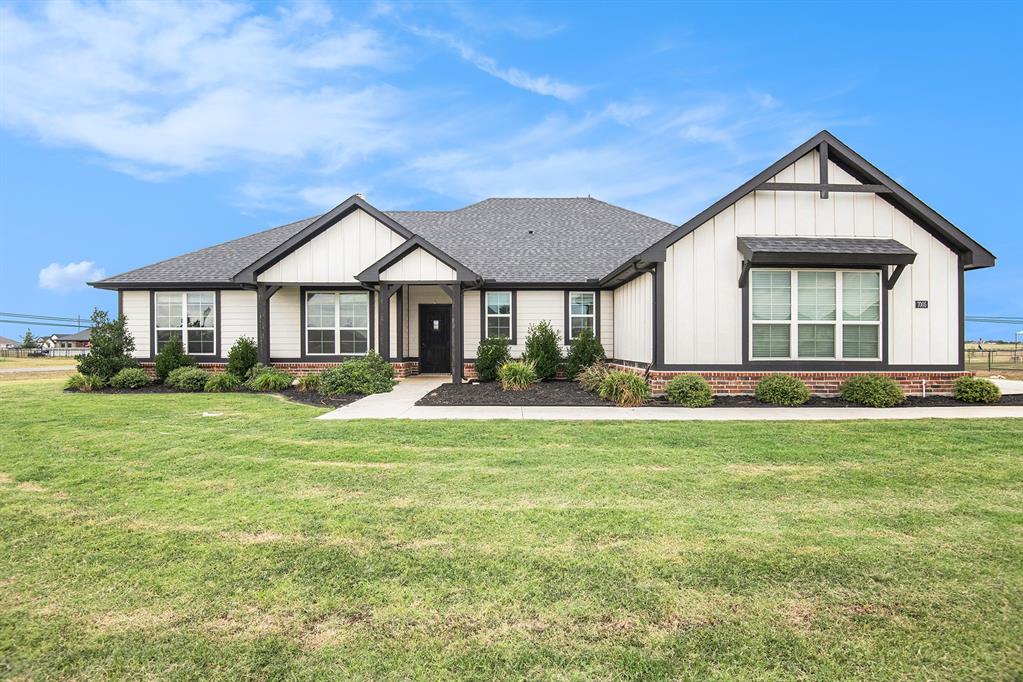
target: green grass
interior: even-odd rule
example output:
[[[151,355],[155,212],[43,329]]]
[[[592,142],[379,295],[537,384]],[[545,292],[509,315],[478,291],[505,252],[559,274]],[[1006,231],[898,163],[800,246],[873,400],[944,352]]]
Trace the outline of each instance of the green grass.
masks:
[[[1023,672],[1023,420],[785,423],[315,422],[319,410],[260,395],[76,395],[59,393],[60,382],[49,380],[0,384],[0,678],[356,679],[713,679],[717,678],[1018,679]]]

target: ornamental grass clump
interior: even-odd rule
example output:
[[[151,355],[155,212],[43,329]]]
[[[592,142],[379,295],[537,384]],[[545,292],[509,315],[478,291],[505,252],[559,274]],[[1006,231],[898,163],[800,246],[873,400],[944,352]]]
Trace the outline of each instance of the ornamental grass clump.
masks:
[[[520,360],[518,361],[509,361],[502,365],[498,371],[498,378],[500,382],[502,390],[509,391],[518,391],[525,390],[538,381],[535,363],[527,360]]]
[[[68,378],[65,384],[65,390],[81,392],[91,392],[103,388],[105,384],[102,378],[97,375],[88,375],[79,373],[75,373]]]
[[[219,393],[235,391],[242,385],[242,380],[235,374],[227,371],[211,375],[204,386],[204,391],[208,393]]]
[[[876,374],[863,374],[849,378],[841,384],[839,389],[841,397],[847,401],[870,407],[894,407],[904,402],[906,398],[901,386],[892,378]]]
[[[997,385],[990,380],[978,377],[963,376],[955,380],[953,384],[953,395],[956,400],[969,403],[997,403],[1001,397],[1001,392]]]
[[[584,368],[576,375],[576,379],[583,390],[592,393],[598,392],[603,381],[611,370],[604,362],[598,361]]]
[[[198,367],[179,367],[169,373],[164,383],[168,386],[182,391],[191,392],[200,392],[204,390],[206,383],[210,377],[210,373]]]
[[[150,383],[150,379],[141,368],[133,367],[123,368],[113,376],[109,383],[112,388],[121,389],[138,389],[144,387]]]
[[[671,403],[693,408],[704,407],[712,405],[714,401],[713,392],[710,383],[700,375],[692,374],[686,374],[671,379],[666,386],[665,392],[667,399]]]
[[[317,392],[321,376],[322,373],[314,372],[312,373],[308,373],[298,378],[296,385],[297,389],[302,392]]]
[[[497,379],[499,368],[510,360],[509,345],[508,339],[502,335],[481,340],[478,346],[475,363],[477,375],[480,381],[492,381]]]
[[[786,374],[772,374],[763,378],[758,384],[755,390],[755,397],[758,401],[779,406],[798,406],[807,402],[810,397],[810,392],[806,384],[797,378]]]
[[[620,370],[615,370],[608,373],[602,381],[599,390],[599,396],[606,400],[610,400],[621,406],[639,406],[645,404],[650,399],[650,387],[642,377],[634,373]]]
[[[254,373],[250,379],[246,382],[246,386],[254,391],[263,392],[276,392],[285,390],[291,386],[295,379],[293,375],[273,367],[264,367],[261,371]]]
[[[393,391],[394,382],[394,367],[374,351],[370,351],[366,356],[344,361],[338,366],[322,372],[319,377],[317,390],[320,394],[328,396],[337,396],[349,394],[359,394],[368,395]]]

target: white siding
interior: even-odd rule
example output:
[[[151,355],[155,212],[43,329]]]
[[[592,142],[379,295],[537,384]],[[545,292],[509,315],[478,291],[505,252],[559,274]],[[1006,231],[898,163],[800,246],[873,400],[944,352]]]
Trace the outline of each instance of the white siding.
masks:
[[[517,330],[517,344],[510,347],[512,357],[519,357],[525,352],[525,341],[529,326],[544,320],[549,321],[554,330],[560,333],[563,344],[566,336],[564,321],[564,290],[521,290],[516,293],[517,305],[515,310]]]
[[[404,242],[404,238],[361,210],[356,210],[294,251],[259,275],[258,280],[262,282],[329,283],[351,283],[356,281],[355,276]]]
[[[122,297],[122,310],[125,317],[127,330],[132,335],[135,346],[133,356],[140,358],[149,357],[151,348],[150,291],[125,290],[121,293]]]
[[[300,291],[298,287],[285,287],[277,291],[270,299],[270,351],[271,359],[293,359],[301,356],[301,326]]]
[[[600,316],[600,340],[607,358],[614,358],[614,296],[613,291],[601,291],[600,296],[601,313]]]
[[[613,310],[614,314],[613,337],[614,358],[622,360],[645,363],[652,362],[652,325],[653,277],[649,274],[644,274],[619,287],[613,291]]]
[[[221,325],[220,336],[222,346],[220,350],[221,356],[225,357],[237,340],[244,336],[256,342],[257,336],[257,314],[256,293],[252,291],[244,291],[222,290],[220,299],[221,303],[220,321]]]
[[[471,358],[475,358],[480,340],[480,291],[467,291],[464,295],[464,351],[465,357]]]
[[[380,277],[382,281],[452,281],[456,279],[456,271],[420,247],[416,248],[396,263],[382,272]]]
[[[821,199],[818,193],[757,191],[747,195],[668,248],[665,266],[665,362],[669,364],[737,364],[742,362],[742,333],[741,292],[737,284],[742,261],[736,247],[736,236],[783,235],[894,238],[917,252],[916,262],[907,268],[888,297],[889,313],[888,343],[890,364],[955,364],[958,360],[958,263],[956,254],[877,195],[870,193],[832,193],[829,199]],[[811,152],[774,178],[780,182],[818,182],[819,171],[817,151]],[[853,184],[857,181],[832,163],[829,171],[831,183]],[[616,290],[616,331],[624,323]],[[628,359],[616,333],[616,358]],[[929,300],[928,309],[915,309],[914,300]]]

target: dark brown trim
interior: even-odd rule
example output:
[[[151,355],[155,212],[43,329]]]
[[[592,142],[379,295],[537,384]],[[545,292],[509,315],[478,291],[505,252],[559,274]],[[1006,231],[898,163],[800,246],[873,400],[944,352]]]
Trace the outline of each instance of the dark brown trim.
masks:
[[[511,297],[511,336],[508,340],[508,344],[512,346],[517,344],[517,317],[518,313],[517,296],[517,290],[511,289],[499,289],[489,288],[480,290],[480,340],[488,338],[487,327],[486,293],[510,293]]]
[[[398,286],[397,292],[396,309],[396,323],[398,336],[396,346],[397,350],[396,361],[404,361],[405,357],[404,348],[405,348],[404,339],[404,299],[405,285],[403,284]]]
[[[101,281],[95,282],[87,282],[89,286],[99,289],[120,291],[125,290],[154,290],[175,291],[194,290],[209,291],[221,289],[228,290],[251,289],[252,287],[239,283],[228,281],[193,281],[171,282],[166,281],[154,282],[134,282],[126,283]]]
[[[826,200],[829,196],[829,190],[826,188],[829,183],[829,168],[828,157],[829,147],[827,141],[821,141],[818,148],[819,156],[819,180],[820,184],[826,186],[820,192],[820,197]]]
[[[886,286],[886,290],[891,291],[907,266],[906,264],[898,264],[890,275],[885,268]]]
[[[964,255],[960,254],[958,258],[958,287],[959,323],[959,335],[958,366],[960,370],[965,369],[965,288],[964,284],[965,260]]]
[[[463,330],[464,314],[464,289],[461,283],[443,284],[439,285],[451,300],[452,310],[451,320],[452,348],[452,383],[461,384],[463,377],[463,364],[460,360],[464,358],[464,334]]]
[[[376,292],[363,286],[348,284],[329,285],[319,284],[314,286],[304,287],[299,287],[300,303],[300,318],[299,322],[300,346],[300,362],[340,362],[363,356],[357,355],[311,355],[307,353],[306,314],[306,293],[319,291],[324,292],[366,292],[369,296],[369,309],[368,320],[369,330],[368,349],[373,350],[375,345],[376,315],[374,315],[376,299]],[[277,358],[270,358],[274,361],[282,361]],[[340,343],[339,337],[335,343]]]
[[[601,295],[601,290],[590,287],[575,287],[563,289],[563,326],[564,332],[563,345],[570,346],[573,340],[571,337],[571,326],[570,297],[571,293],[594,293],[594,336],[599,341],[601,337],[601,327],[600,323],[601,311],[600,303]]]
[[[869,193],[882,194],[892,191],[885,186],[878,184],[835,184],[813,183],[799,183],[765,182],[755,188],[755,191],[799,191],[820,192],[822,197],[830,192],[841,193]]]
[[[891,249],[900,248],[901,252],[878,253],[866,251],[843,251],[836,247],[836,243],[831,241],[831,251],[803,251],[793,250],[791,243],[785,244],[788,239],[814,239],[823,245],[836,238],[828,237],[815,238],[757,237],[738,236],[736,239],[737,249],[752,266],[771,266],[783,264],[787,266],[810,266],[831,267],[864,266],[880,268],[889,265],[908,265],[915,262],[916,253],[901,243],[891,239],[862,240],[878,247],[880,242],[891,242],[885,246]],[[763,243],[770,241],[770,250],[763,248]],[[754,241],[759,246],[755,249],[750,240]],[[842,249],[848,248],[843,244]]]
[[[758,361],[744,364],[665,364],[659,367],[653,367],[651,371],[684,371],[703,372],[718,371],[741,372],[888,372],[905,372],[909,371],[932,372],[936,371],[947,372],[963,371],[959,365],[885,365],[879,362],[826,361],[804,362],[789,361],[765,362]],[[633,363],[628,366],[646,367],[646,363],[636,363],[632,361],[608,360],[614,362],[624,364]]]

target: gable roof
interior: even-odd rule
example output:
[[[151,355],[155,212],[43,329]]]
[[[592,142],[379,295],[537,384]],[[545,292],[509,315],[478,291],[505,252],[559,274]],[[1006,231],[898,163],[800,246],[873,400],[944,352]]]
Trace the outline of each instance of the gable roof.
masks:
[[[87,328],[77,332],[68,334],[57,334],[55,335],[58,340],[67,341],[87,341],[91,339],[92,328]]]

